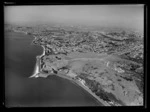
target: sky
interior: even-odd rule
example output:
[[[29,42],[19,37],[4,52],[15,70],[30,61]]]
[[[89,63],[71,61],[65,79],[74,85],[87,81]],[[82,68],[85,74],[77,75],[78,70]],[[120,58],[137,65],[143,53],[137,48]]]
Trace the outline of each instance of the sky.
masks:
[[[25,24],[32,24],[45,23],[43,24],[50,23],[59,23],[71,25],[71,24],[90,25],[102,26],[111,27],[115,26],[128,28],[135,28],[140,30],[143,29],[144,19],[144,5],[140,4],[142,5],[47,5],[41,6],[43,5],[35,6],[5,6],[4,9],[4,17],[5,23]]]

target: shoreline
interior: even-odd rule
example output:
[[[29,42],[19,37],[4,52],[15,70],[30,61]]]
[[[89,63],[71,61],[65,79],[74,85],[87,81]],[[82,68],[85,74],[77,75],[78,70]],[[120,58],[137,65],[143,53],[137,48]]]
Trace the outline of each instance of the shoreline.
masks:
[[[89,94],[92,95],[92,96],[100,106],[111,106],[103,100],[101,99],[93,93],[92,92],[92,91],[85,86],[79,81],[73,78],[66,77],[65,75],[57,74],[56,76],[63,78],[70,81],[72,83],[78,86],[79,87],[80,87]]]
[[[110,105],[101,99],[93,93],[92,92],[89,88],[88,90],[88,87],[84,86],[79,80],[72,78],[70,78],[62,74],[56,74],[58,75],[52,74],[50,74],[53,75],[58,76],[58,77],[68,80],[72,83],[79,87],[85,91],[90,95],[92,95],[92,99],[93,97],[99,105],[102,106],[110,106]],[[37,60],[35,67],[33,74],[34,75],[32,75],[28,78],[32,78],[35,77],[36,78],[41,77],[40,74],[42,74],[40,71],[41,68],[40,67],[41,62],[40,64],[40,59],[44,54],[45,56],[45,47],[44,46],[40,46],[43,48],[43,52],[40,56],[39,54],[36,58],[36,62]],[[42,78],[46,78],[50,75],[47,75],[44,77]],[[36,38],[35,35],[34,38]]]
[[[45,47],[44,46],[40,46],[43,48],[43,53],[41,55],[37,55],[36,57],[36,61],[35,68],[33,72],[33,74],[28,78],[34,78],[32,77],[38,78],[40,73],[40,68],[41,70],[40,65],[41,65],[40,58],[45,55]],[[35,36],[32,37],[37,38]]]

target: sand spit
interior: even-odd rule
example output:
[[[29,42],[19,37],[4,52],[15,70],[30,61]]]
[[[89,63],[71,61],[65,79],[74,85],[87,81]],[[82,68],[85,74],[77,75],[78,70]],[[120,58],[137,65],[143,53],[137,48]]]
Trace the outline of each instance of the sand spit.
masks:
[[[41,62],[40,64],[40,59],[44,54],[45,56],[45,49],[43,45],[42,47],[43,49],[43,53],[40,55],[36,57],[36,63],[35,68],[33,73],[34,74],[29,77],[30,78],[34,78],[32,77],[37,78],[39,77],[40,69],[41,69],[40,66]]]

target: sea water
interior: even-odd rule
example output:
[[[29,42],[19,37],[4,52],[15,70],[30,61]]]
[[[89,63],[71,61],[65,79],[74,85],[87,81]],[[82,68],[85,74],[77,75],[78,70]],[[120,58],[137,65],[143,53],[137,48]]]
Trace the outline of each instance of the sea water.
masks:
[[[23,33],[7,32],[5,32],[5,48],[4,46],[5,52],[5,105],[8,107],[35,107],[39,106],[41,107],[62,106],[97,106],[99,105],[94,98],[90,95],[84,90],[76,85],[70,82],[69,80],[65,79],[55,76],[50,76],[47,78],[28,78],[33,74],[36,63],[36,57],[37,55],[41,55],[43,52],[43,48],[39,46],[35,45],[31,45],[32,40],[35,38],[30,35],[27,35]]]

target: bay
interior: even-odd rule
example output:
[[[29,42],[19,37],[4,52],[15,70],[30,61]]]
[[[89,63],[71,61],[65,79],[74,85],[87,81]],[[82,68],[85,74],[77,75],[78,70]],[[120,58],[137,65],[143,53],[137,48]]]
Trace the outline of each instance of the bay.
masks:
[[[35,107],[39,106],[43,107],[60,106],[97,106],[99,105],[93,97],[84,90],[76,85],[72,83],[68,80],[55,76],[50,76],[47,78],[27,78],[33,74],[34,69],[36,62],[36,57],[37,55],[41,55],[43,51],[42,47],[34,45],[31,45],[31,43],[34,38],[34,37],[27,35],[23,33],[7,32],[5,32],[5,48],[4,46],[5,52],[5,103],[7,107]]]

